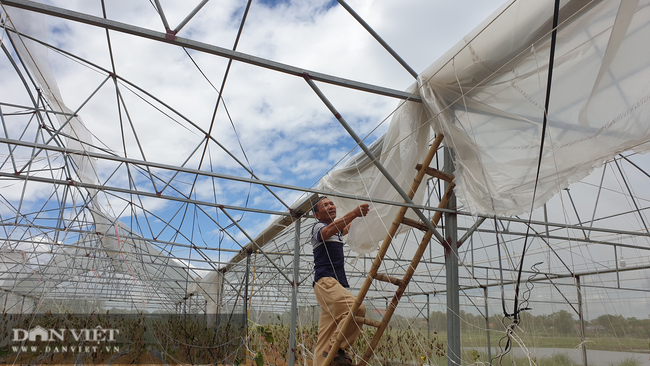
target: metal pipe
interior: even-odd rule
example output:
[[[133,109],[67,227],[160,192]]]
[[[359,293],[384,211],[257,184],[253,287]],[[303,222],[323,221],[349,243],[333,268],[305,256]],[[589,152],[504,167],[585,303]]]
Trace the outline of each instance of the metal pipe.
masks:
[[[170,29],[169,24],[167,20],[163,10],[160,4],[159,0],[153,0],[155,1],[156,9],[161,18],[161,19],[166,30],[168,30]]]
[[[9,155],[9,157],[13,166],[14,173],[15,171],[16,173],[17,169],[17,168],[13,153],[13,151],[10,144],[7,144]],[[10,137],[9,136],[6,126],[6,123],[4,118],[4,114],[0,105],[0,120],[2,124],[4,133],[6,137]]]
[[[565,192],[566,191],[571,203],[575,213],[578,220],[578,225],[582,225],[582,221],[581,220],[577,209],[570,193],[570,192],[569,188],[565,188]],[[582,229],[582,231],[586,239],[590,238],[585,230],[586,229]]]
[[[614,245],[614,251],[615,267],[617,283],[617,287],[620,288],[620,283],[619,266],[618,255],[617,251],[617,247],[618,246]]]
[[[199,4],[198,4],[192,12],[180,23],[179,24],[173,31],[174,34],[178,33],[200,10],[209,0],[204,0]]]
[[[427,309],[427,340],[430,340],[430,294],[427,293],[426,295],[427,301],[427,305],[426,303]]]
[[[17,179],[35,182],[48,183],[56,185],[73,185],[80,188],[85,188],[100,191],[105,191],[132,194],[148,197],[164,199],[203,206],[232,209],[234,210],[261,213],[273,215],[279,215],[288,216],[291,214],[286,212],[247,208],[243,207],[226,205],[215,203],[165,195],[123,188],[107,186],[102,184],[86,183],[78,181],[55,179],[33,176],[11,174],[9,173],[0,173],[0,177]]]
[[[473,236],[474,235],[470,236],[470,241],[471,259],[471,273],[472,277],[475,277],[475,266],[474,268],[475,263],[475,259],[474,252],[475,254],[474,245]]]
[[[485,217],[480,217],[466,232],[458,241],[458,245],[462,245],[478,228],[486,219]]]
[[[242,177],[234,176],[201,170],[182,167],[135,159],[87,151],[75,150],[63,147],[34,143],[18,140],[4,138],[0,138],[0,143],[12,144],[17,146],[30,147],[39,149],[59,152],[63,154],[70,154],[131,164],[198,175],[203,176],[247,183],[257,184],[265,186],[292,190],[345,198],[360,200],[370,202],[370,201],[389,205],[412,207],[423,207],[420,205],[410,204],[402,202],[372,199],[365,197],[343,194],[308,188]],[[281,212],[269,211],[269,213],[276,215],[291,215],[287,212]],[[435,207],[425,207],[425,209],[433,211],[442,210]],[[128,190],[124,193],[131,193],[140,194],[139,191],[132,190]],[[64,184],[70,184],[69,180]]]
[[[367,23],[343,0],[338,0],[339,4],[349,12],[370,34],[392,55],[413,77],[417,79],[418,73],[413,70],[399,55],[380,37],[378,33],[373,30],[368,23]]]
[[[37,112],[45,112],[57,115],[61,115],[70,117],[74,117],[78,116],[71,113],[60,112],[49,110],[32,106],[28,106],[13,104],[12,103],[0,102],[0,106],[4,106],[16,108],[25,109],[32,112],[21,112],[9,113],[5,113],[5,115],[22,115],[29,114]]]
[[[248,306],[248,288],[249,284],[250,262],[250,253],[247,253],[246,261],[245,280],[245,288],[243,296],[242,323],[242,343],[245,344],[247,343],[247,326],[248,316],[247,312]],[[245,349],[248,347],[241,347],[241,355],[240,359],[244,362]]]
[[[25,217],[25,215],[21,215],[21,211],[25,196],[27,185],[29,180],[25,179],[24,183],[23,183],[18,206],[16,209],[16,218],[15,222],[18,223],[18,218],[22,216]],[[35,153],[35,149],[32,149],[32,154],[27,165],[23,169],[28,166],[27,177],[31,171],[33,161],[36,155]],[[36,139],[38,139],[38,134],[35,134],[34,138],[36,143]],[[15,172],[14,175],[18,174],[18,172]]]
[[[620,247],[638,250],[650,250],[650,247],[646,246],[641,246],[626,244],[616,243],[605,241],[589,239],[585,239],[576,237],[561,236],[557,236],[553,235],[549,236],[534,232],[527,235],[530,237],[534,237],[543,239],[551,239],[567,241],[572,241],[584,243],[595,244],[599,244],[611,246],[618,246]],[[525,236],[526,233],[510,231],[507,233],[512,236]],[[495,233],[495,230],[487,229],[477,229],[477,232],[486,233]],[[620,232],[614,234],[622,234],[627,235],[627,232]],[[487,245],[484,247],[488,247],[491,245]],[[642,236],[646,236],[644,233]]]
[[[574,274],[557,275],[545,274],[545,277],[535,278],[527,280],[527,282],[544,282],[550,279],[572,278],[576,276],[583,276],[599,275],[615,273],[615,270],[610,270],[606,271],[586,272],[573,275]],[[650,289],[644,289],[609,287],[605,286],[587,285],[582,284],[582,288],[586,287],[602,289],[610,289],[615,290],[619,289],[629,291],[646,292],[650,292]],[[496,286],[501,286],[501,282],[493,283],[487,283],[484,285],[464,286],[461,288],[465,291],[478,288],[485,286],[491,287]],[[446,293],[446,290],[437,290],[432,292],[410,292],[403,294],[406,296],[411,296],[420,295],[428,293],[438,294],[442,293]],[[625,269],[621,269],[621,272],[626,271],[633,271],[650,269],[650,265],[646,265],[644,266],[639,266],[631,268],[627,266]],[[517,283],[514,281],[507,282],[503,282],[503,286],[511,285]],[[561,283],[551,285],[562,286],[567,284]],[[499,268],[486,268],[489,270],[496,270]],[[372,297],[368,297],[369,301],[373,299]],[[376,298],[383,298],[382,295]],[[489,280],[489,278],[485,278],[485,280]]]
[[[116,78],[122,81],[141,92],[172,111],[198,130],[223,150],[254,178],[258,178],[252,171],[218,141],[214,137],[210,135],[199,126],[173,108],[163,101],[140,87],[125,79],[117,75],[112,75]],[[105,72],[110,75],[111,72],[99,66],[66,51],[48,44],[42,41],[11,29],[10,30],[20,35],[20,36],[41,44],[49,48],[55,49],[57,51],[74,59],[79,60],[96,68]],[[281,198],[274,192],[269,189],[265,186],[274,197],[281,203],[288,208],[287,204],[283,202]]]
[[[487,359],[488,361],[488,365],[491,365],[492,356],[491,355],[491,351],[490,330],[489,314],[488,309],[488,290],[487,286],[483,286],[484,297],[485,309],[486,329],[487,339],[487,349],[488,355]]]
[[[295,231],[294,254],[293,272],[292,293],[291,318],[289,349],[289,359],[288,366],[294,366],[296,358],[296,336],[298,304],[297,304],[299,272],[300,254],[300,228],[301,220],[297,219],[295,222]]]
[[[585,338],[585,324],[583,311],[582,292],[581,284],[580,280],[580,276],[576,276],[575,278],[577,290],[577,297],[578,305],[581,334],[581,343],[580,345],[582,349],[583,363],[584,366],[588,366],[587,357],[587,352]]]
[[[254,239],[249,236],[248,234],[230,214],[225,210],[223,206],[219,208],[243,234],[248,238],[251,243],[255,244],[254,249],[258,251],[275,267],[279,274],[280,274],[290,283],[292,282],[282,271],[277,265],[276,263],[269,258],[265,251],[262,250],[260,246],[255,243]],[[250,255],[250,252],[247,252],[247,259]]]
[[[650,232],[650,229],[646,223],[640,210],[625,176],[620,166],[617,161],[618,160],[614,160],[614,162],[619,172],[632,201],[639,215],[641,221],[646,231]]]
[[[552,249],[549,245],[548,248],[547,270],[549,273],[551,270],[551,253]],[[550,236],[549,229],[548,225],[545,225],[546,243],[550,243]],[[546,202],[543,207],[544,219],[547,223],[548,222],[548,218],[547,205]],[[593,223],[593,217],[592,219],[592,225]]]
[[[603,171],[601,177],[597,195],[595,200],[594,209],[592,213],[592,217],[590,223],[590,227],[593,226],[594,220],[595,222],[595,217],[599,202],[605,176],[608,164],[604,164],[603,167]],[[546,217],[545,216],[545,220],[548,221]],[[589,231],[589,236],[591,233],[591,231]]]
[[[445,257],[447,301],[447,320],[448,366],[455,366],[461,364],[461,349],[460,316],[458,262],[457,227],[457,215],[450,213],[445,213],[445,229],[446,241],[442,241],[445,252]],[[453,152],[449,147],[445,147],[444,152],[444,171],[449,174],[453,174]],[[453,210],[456,208],[456,195],[452,193],[447,207]],[[446,188],[450,183],[445,183]]]
[[[417,95],[406,92],[359,82],[307,70],[216,46],[179,37],[166,37],[166,33],[159,32],[107,19],[48,5],[26,0],[2,0],[3,6],[10,6],[58,17],[145,38],[188,48],[222,57],[300,77],[307,72],[315,80],[339,86],[395,98],[421,102],[421,98]]]
[[[209,128],[206,136],[212,136],[215,121],[225,87],[226,82],[232,65],[232,60],[229,60],[222,81],[220,89],[218,91],[218,95],[213,112]],[[252,0],[249,0],[245,9],[234,44],[233,50],[236,50],[237,45],[241,36],[243,29],[250,7]],[[203,149],[198,165],[199,170],[202,166],[209,146],[209,139],[206,138],[202,141]],[[199,176],[195,176],[191,188],[191,192],[195,191],[196,184]],[[187,50],[184,50],[188,56],[201,72],[205,76]],[[275,193],[271,192],[286,208],[290,207],[279,198]],[[171,183],[179,173],[177,171],[173,178],[167,183],[167,185]],[[209,84],[215,87],[208,79]],[[199,5],[200,8],[205,2]],[[196,8],[197,13],[199,8]]]
[[[183,248],[220,251],[238,253],[242,250],[212,248],[208,247],[200,247],[193,245],[163,241],[159,239],[149,239],[137,236],[125,235],[120,237],[125,240],[132,239],[146,241],[155,244],[173,245]],[[57,227],[50,227],[46,226],[8,223],[0,223],[0,227],[7,226],[13,226],[37,229],[43,231],[49,230],[56,231]],[[105,252],[105,250],[66,243],[59,244],[69,248],[100,252]],[[615,273],[618,269],[579,273],[579,275],[589,275],[611,273]],[[67,232],[84,234],[93,232],[86,230],[67,228]],[[444,265],[444,262],[428,260],[424,260],[420,262],[429,265]],[[294,253],[277,252],[266,251],[267,254],[288,256]],[[43,241],[33,240],[21,240],[21,242],[36,244],[43,244]],[[476,265],[475,268],[486,270],[494,270],[494,267]],[[630,267],[618,270],[622,272],[632,269],[644,269],[647,267],[643,266],[641,267]],[[168,258],[167,255],[146,254],[152,257]],[[391,261],[398,263],[410,261],[403,259],[391,259]],[[565,275],[557,275],[553,278],[571,277],[570,273]],[[207,260],[195,259],[192,260],[200,263],[207,262]],[[42,253],[37,251],[24,251],[27,253]],[[533,274],[538,272],[528,271],[524,271],[524,273]],[[125,254],[138,254],[134,252],[122,252]],[[345,256],[349,259],[353,259],[357,256]],[[363,259],[373,259],[370,257],[364,256]],[[214,262],[224,264],[228,262]],[[271,266],[263,268],[276,268]],[[302,256],[309,256],[307,253]],[[509,271],[512,269],[504,268]],[[551,272],[545,274],[551,275]]]
[[[54,138],[61,134],[63,130],[72,120],[78,113],[94,96],[103,86],[110,78],[112,76],[108,75],[100,84],[81,104],[73,113],[73,115],[67,118],[65,122],[61,124],[61,125],[57,130],[53,132],[52,136],[43,144],[48,145]],[[18,170],[18,173],[22,173],[27,167],[32,164],[34,158],[41,152],[40,148],[39,151],[33,154],[31,158],[28,161],[22,168]]]
[[[152,162],[84,151],[11,139],[0,138],[0,143],[12,144],[18,146],[31,147],[46,150],[56,151],[66,154],[71,154],[87,156],[92,158],[103,159],[174,171],[179,171],[187,173],[248,183],[258,184],[266,186],[299,191],[353,199],[370,202],[371,198],[329,192],[267,181],[234,176]],[[560,229],[567,229],[584,230],[584,225],[571,225],[564,223],[556,223],[545,221],[527,220],[514,217],[497,216],[497,219],[511,222],[552,227]],[[452,210],[401,202],[371,199],[373,202],[404,207],[417,208],[422,208],[429,211],[450,212]],[[594,231],[608,233],[621,234],[629,236],[650,237],[648,233],[593,227],[589,227],[589,231]],[[607,242],[565,237],[551,236],[552,239],[574,240],[592,243],[608,244]],[[262,211],[256,210],[255,212],[287,216],[291,213],[276,211]],[[58,184],[62,183],[70,185],[71,181],[53,180],[40,180],[43,181]],[[469,211],[456,211],[456,215],[473,216]],[[119,190],[124,193],[129,193],[145,194],[138,191],[123,189]],[[246,211],[245,207],[223,206],[232,209]],[[634,249],[650,249],[647,247],[622,245]],[[4,174],[3,177],[11,177],[21,179],[28,179],[22,176],[8,175]],[[202,201],[191,201],[210,206],[215,204]],[[87,185],[88,188],[99,189],[100,185]],[[493,218],[494,216],[477,215],[481,218]],[[495,232],[482,229],[475,229],[479,232]],[[76,182],[71,184],[82,186],[82,183]],[[510,230],[508,234],[518,234]],[[38,177],[29,177],[30,181]],[[647,211],[650,207],[640,209]],[[524,232],[518,235],[526,235]]]
[[[139,138],[132,120],[128,111],[127,105],[124,100],[121,93],[116,80],[114,80],[115,82],[117,98],[117,104],[119,108],[120,105],[123,107],[124,113],[133,133],[133,136],[141,156],[146,161],[146,155]],[[153,187],[154,191],[159,192],[155,182],[154,175],[148,166],[146,169],[149,174],[149,178]],[[123,145],[124,155],[127,156],[127,149],[125,145]],[[120,126],[122,124],[122,113],[119,113]],[[122,139],[124,144],[125,139],[123,135]],[[127,165],[127,169],[129,172],[130,177],[130,170]]]

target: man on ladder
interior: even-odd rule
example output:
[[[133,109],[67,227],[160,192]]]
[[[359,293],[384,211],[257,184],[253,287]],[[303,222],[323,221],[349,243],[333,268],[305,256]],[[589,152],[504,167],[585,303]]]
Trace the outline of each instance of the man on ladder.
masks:
[[[363,204],[336,220],[336,208],[333,202],[325,197],[321,197],[312,206],[314,217],[319,221],[312,227],[311,236],[311,241],[313,248],[315,277],[314,282],[314,291],[318,302],[321,307],[318,336],[314,352],[314,366],[321,366],[331,349],[337,334],[337,327],[346,317],[355,300],[354,296],[347,290],[348,284],[344,267],[345,263],[343,247],[344,242],[342,237],[347,234],[353,220],[366,215],[369,210],[369,204]],[[352,359],[346,352],[359,336],[361,331],[361,325],[354,324],[344,333],[345,337],[331,365],[341,364],[348,365],[352,364]],[[354,316],[365,317],[365,308],[362,303]]]

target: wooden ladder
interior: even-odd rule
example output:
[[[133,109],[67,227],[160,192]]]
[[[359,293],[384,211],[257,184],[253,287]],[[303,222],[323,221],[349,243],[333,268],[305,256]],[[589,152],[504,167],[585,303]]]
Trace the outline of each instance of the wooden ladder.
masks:
[[[433,235],[424,223],[409,219],[405,217],[408,207],[402,207],[396,216],[374,260],[371,268],[356,298],[351,310],[347,315],[337,333],[336,339],[323,365],[329,366],[337,353],[343,340],[345,331],[351,326],[359,326],[363,324],[378,328],[374,336],[363,355],[359,365],[363,366],[368,363],[400,300],[412,277]],[[403,278],[401,279],[378,273],[380,266],[393,238],[402,224],[416,228],[426,232],[423,237]],[[354,316],[362,303],[371,285],[373,280],[377,280],[390,283],[398,287],[390,304],[381,321]],[[453,191],[453,175],[428,167],[429,166],[444,137],[442,134],[438,134],[430,148],[422,164],[416,165],[417,173],[407,196],[412,200],[425,174],[449,182],[447,189],[438,206],[440,208],[446,208]],[[432,226],[436,227],[443,213],[437,211],[431,221]]]

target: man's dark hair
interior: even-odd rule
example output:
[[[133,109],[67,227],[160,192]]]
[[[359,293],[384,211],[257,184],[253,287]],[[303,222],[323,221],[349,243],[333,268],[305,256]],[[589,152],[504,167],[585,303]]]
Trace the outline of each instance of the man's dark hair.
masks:
[[[312,210],[314,213],[318,212],[318,203],[322,200],[328,197],[324,196],[320,196],[312,205]]]

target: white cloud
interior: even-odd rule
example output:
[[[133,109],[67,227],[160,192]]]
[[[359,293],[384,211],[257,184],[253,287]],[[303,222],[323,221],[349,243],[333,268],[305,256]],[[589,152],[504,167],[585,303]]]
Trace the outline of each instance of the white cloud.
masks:
[[[86,103],[79,113],[101,147],[105,146],[118,155],[176,165],[202,169],[246,177],[250,176],[232,157],[210,140],[204,158],[205,130],[242,163],[250,166],[261,179],[296,185],[311,186],[356,144],[302,78],[238,62],[233,62],[220,106],[213,124],[213,113],[218,94],[202,74],[216,87],[220,87],[227,59],[191,50],[188,51],[199,69],[182,48],[109,30],[111,58],[105,29],[46,16],[50,31],[50,40],[54,45],[111,71],[148,92],[161,102],[120,81],[118,85],[121,99],[116,98],[116,85],[109,79],[92,98],[86,100],[106,78],[106,74],[50,50],[50,61],[65,103],[74,110]],[[414,80],[342,7],[324,0],[286,2],[270,7],[259,2],[253,2],[237,51],[319,72],[401,90]],[[417,71],[426,67],[488,14],[495,3],[481,2],[463,10],[444,2],[405,1],[392,4],[367,0],[349,2]],[[361,137],[376,129],[367,144],[385,131],[389,121],[384,121],[398,104],[398,100],[321,83],[316,83]],[[177,36],[227,48],[232,47],[244,8],[241,1],[209,1]],[[232,205],[244,205],[250,192],[250,207],[283,210],[282,205],[262,187],[218,180],[214,189],[210,179],[200,177],[193,190],[197,199]],[[119,0],[106,3],[106,15],[110,19],[164,33],[162,22],[151,3]],[[153,193],[154,189],[146,172],[112,162],[96,161],[100,183],[123,188],[135,187]],[[162,1],[162,7],[173,29],[199,1]],[[180,204],[153,198],[143,198],[145,208],[170,221]],[[52,5],[102,17],[101,4],[84,1],[51,0]],[[130,215],[129,196],[122,194],[101,199],[115,214]],[[251,221],[241,223],[253,237],[273,220],[247,214]],[[181,173],[171,183],[184,194],[189,194],[194,178]],[[3,99],[18,104],[30,104],[25,95],[7,93],[2,89],[0,93]],[[274,189],[288,205],[302,193]],[[22,130],[10,124],[9,135],[15,139]],[[173,173],[154,170],[164,180],[169,181]],[[14,76],[10,82],[18,91],[21,81]],[[43,198],[43,190],[29,196],[36,201]],[[15,200],[17,192],[7,189],[2,192]],[[5,60],[0,65],[3,75],[10,69]],[[164,194],[179,195],[167,187]],[[164,185],[156,180],[156,190]],[[137,207],[134,214],[143,215]]]
[[[268,179],[298,182],[311,179],[312,183],[338,159],[331,156],[331,151],[347,151],[339,145],[353,146],[352,140],[301,78],[234,62],[224,94],[233,123],[254,170]],[[239,46],[240,51],[312,70],[400,89],[412,83],[412,79],[361,27],[340,5],[325,11],[325,1],[282,3],[273,8],[257,3],[253,3]],[[181,165],[205,137],[182,118],[140,93],[136,93],[173,117],[178,123],[153,108],[121,86],[121,94],[126,102],[119,115],[113,86],[110,80],[81,112],[85,122],[99,139],[116,151],[124,151],[124,143],[129,157],[141,158],[143,152],[147,159]],[[110,31],[111,44],[117,74],[147,90],[205,130],[209,130],[217,94],[194,66],[190,59],[180,48]],[[399,101],[327,85],[319,85],[360,135],[368,133],[394,109]],[[238,2],[222,2],[217,5],[210,3],[178,34],[230,48],[243,9]],[[104,29],[56,19],[53,24],[57,44],[106,68],[111,68]],[[421,14],[427,11],[412,12],[408,10],[423,4],[405,3],[397,8],[367,1],[350,3],[385,35],[390,43],[421,49],[426,48],[412,43],[413,35],[391,40],[391,32],[411,34],[424,24],[406,20],[407,14]],[[77,108],[105,77],[57,55],[54,65],[64,97],[72,109]],[[108,18],[162,31],[162,23],[150,4],[113,3],[107,7]],[[244,158],[222,104],[211,134],[243,162]],[[215,86],[219,87],[226,62],[223,58],[190,51],[191,55]],[[218,148],[211,149],[213,166],[244,173],[237,163]],[[162,3],[173,28],[194,4]],[[76,1],[57,5],[97,15],[101,14],[99,7]],[[190,166],[197,166],[200,150],[190,161]],[[385,122],[378,131],[385,131]]]

